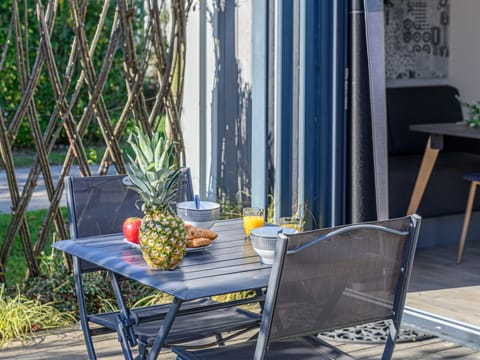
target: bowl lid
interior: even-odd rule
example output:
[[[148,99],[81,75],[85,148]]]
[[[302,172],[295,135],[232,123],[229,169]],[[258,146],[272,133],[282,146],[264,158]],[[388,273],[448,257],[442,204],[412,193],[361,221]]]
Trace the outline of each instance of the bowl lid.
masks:
[[[181,202],[176,205],[177,209],[196,210],[200,211],[205,210],[214,210],[220,207],[220,204],[214,202],[204,201],[199,201],[198,204],[198,209],[195,201],[187,201],[185,202]]]
[[[292,234],[296,233],[296,230],[292,228],[284,228],[277,226],[273,225],[275,226],[265,226],[252,229],[250,234],[257,237],[266,238],[277,238],[279,232],[280,233],[281,232],[285,234]]]

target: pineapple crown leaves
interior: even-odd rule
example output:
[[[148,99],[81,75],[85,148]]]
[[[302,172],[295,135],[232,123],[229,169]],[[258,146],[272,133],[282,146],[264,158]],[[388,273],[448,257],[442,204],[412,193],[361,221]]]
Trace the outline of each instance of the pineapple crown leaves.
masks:
[[[158,133],[154,133],[150,138],[139,129],[136,133],[131,134],[128,141],[135,155],[134,159],[128,154],[129,165],[128,174],[133,185],[131,188],[139,194],[140,198],[137,203],[137,207],[141,208],[144,213],[155,211],[172,211],[171,205],[175,202],[177,189],[178,179],[181,169],[177,168],[174,161],[174,143],[169,143],[167,139]]]

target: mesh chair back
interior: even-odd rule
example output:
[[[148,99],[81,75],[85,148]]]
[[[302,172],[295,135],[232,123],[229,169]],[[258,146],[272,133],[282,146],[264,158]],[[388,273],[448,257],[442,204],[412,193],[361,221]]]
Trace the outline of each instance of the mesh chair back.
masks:
[[[124,219],[134,216],[143,217],[143,213],[136,208],[135,204],[139,197],[137,193],[129,188],[131,183],[127,175],[115,175],[111,176],[73,177],[67,177],[67,203],[69,215],[71,236],[75,239],[91,236],[114,234],[122,233],[122,227]],[[177,201],[193,200],[193,191],[190,173],[189,169],[182,169],[178,182]]]
[[[135,207],[135,203],[138,198],[138,194],[134,191],[128,188],[129,180],[127,175],[115,175],[111,176],[73,177],[67,178],[67,202],[70,220],[70,229],[72,238],[79,239],[90,236],[103,235],[121,233],[123,221],[127,218],[133,216],[143,217],[142,212]]]
[[[282,236],[277,245],[276,255],[279,259],[274,264],[267,294],[265,313],[272,312],[264,327],[266,342],[305,335],[385,319],[392,319],[399,323],[405,299],[405,294],[413,259],[413,255],[418,235],[418,228],[411,222],[419,217],[411,217],[375,222],[373,226],[377,225],[403,231],[403,236],[373,228],[372,224],[347,226]],[[300,248],[304,244],[305,249]]]

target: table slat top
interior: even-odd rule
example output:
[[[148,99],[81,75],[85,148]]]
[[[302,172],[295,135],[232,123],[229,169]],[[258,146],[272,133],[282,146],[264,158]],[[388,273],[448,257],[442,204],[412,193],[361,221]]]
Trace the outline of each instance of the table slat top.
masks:
[[[121,275],[175,296],[184,301],[221,294],[258,288],[267,286],[271,266],[262,264],[259,258],[252,248],[249,240],[244,239],[243,227],[241,219],[218,221],[212,229],[220,235],[213,242],[213,246],[201,252],[188,253],[180,264],[175,270],[164,271],[151,269],[143,259],[140,249],[134,247],[125,242],[122,234],[86,238],[79,240],[66,240],[58,242],[52,245],[57,249],[95,264]]]
[[[469,127],[466,123],[442,123],[420,124],[414,124],[409,126],[410,130],[420,132],[439,135],[444,135],[476,139],[480,139],[480,128],[473,128]]]

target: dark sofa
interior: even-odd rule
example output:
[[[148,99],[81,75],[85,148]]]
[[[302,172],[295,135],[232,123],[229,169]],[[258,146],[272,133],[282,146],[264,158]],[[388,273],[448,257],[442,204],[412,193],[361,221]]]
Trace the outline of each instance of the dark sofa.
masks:
[[[389,159],[389,186],[390,216],[395,217],[405,215],[426,144],[428,135],[423,133],[409,131],[410,124],[449,122],[463,121],[461,106],[457,98],[459,91],[452,86],[444,86],[432,86],[391,88],[387,89],[387,108]],[[463,174],[467,172],[480,172],[480,144],[453,138],[448,140],[452,146],[446,146],[445,151],[440,151],[439,155],[418,211],[424,217],[434,217],[453,214],[464,213],[469,189],[469,184],[463,180]],[[458,150],[468,147],[468,152]]]

